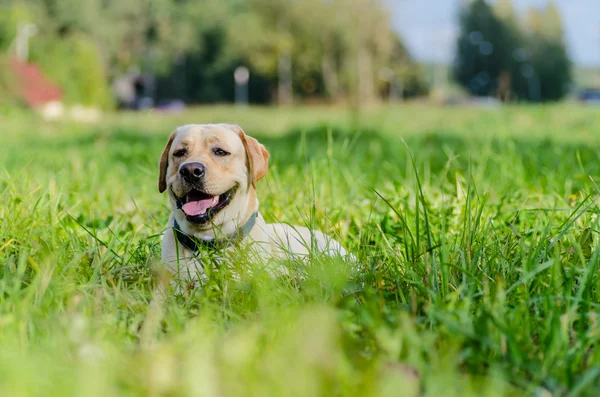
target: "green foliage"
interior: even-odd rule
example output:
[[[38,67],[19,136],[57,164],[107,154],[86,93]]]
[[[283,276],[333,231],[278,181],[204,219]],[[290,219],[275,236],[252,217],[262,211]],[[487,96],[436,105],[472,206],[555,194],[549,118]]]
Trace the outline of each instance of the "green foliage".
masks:
[[[35,14],[30,8],[19,2],[15,3],[5,4],[0,3],[0,51],[6,52],[9,48],[16,36],[17,28],[19,22],[31,22],[35,20]]]
[[[572,65],[567,55],[566,49],[563,43],[544,37],[534,37],[530,46],[532,54],[532,65],[535,72],[534,78],[538,79],[540,93],[535,95],[539,97],[528,98],[534,100],[557,101],[565,97],[569,92],[571,80],[571,69]]]
[[[458,52],[453,74],[455,79],[473,95],[484,96],[494,95],[498,88],[498,83],[501,73],[511,72],[513,62],[512,59],[518,44],[514,41],[510,30],[494,12],[491,6],[484,0],[475,0],[466,8],[462,10],[460,25],[461,31],[458,41]]]
[[[31,50],[31,60],[39,65],[46,75],[61,87],[64,93],[64,101],[73,104],[77,103],[81,104],[98,106],[106,108],[111,105],[111,98],[102,58],[94,42],[84,36],[75,34],[58,39],[54,38],[38,40]]]
[[[18,3],[0,8],[0,48],[6,50],[16,37],[17,27],[20,23],[35,23],[40,31],[31,39],[29,51],[30,61],[37,63],[51,80],[60,86],[64,93],[66,102],[105,107],[109,107],[112,101],[108,85],[105,63],[95,41],[88,35],[81,33],[67,33],[86,29],[94,24],[97,13],[94,13],[93,3],[65,1],[56,3],[52,8],[49,2],[35,7],[30,3]],[[6,91],[2,94],[15,100],[15,91]]]
[[[510,90],[514,94],[512,98],[531,101],[555,101],[561,99],[567,94],[571,77],[571,66],[564,41],[560,15],[555,5],[551,3],[542,11],[534,9],[530,10],[527,23],[522,27],[517,18],[510,0],[504,0],[496,3],[494,9],[484,0],[474,0],[462,10],[461,21],[461,33],[458,40],[458,51],[453,73],[455,80],[465,87],[472,95],[485,96],[496,95],[506,100],[510,98]]]
[[[357,97],[361,88],[367,101],[374,99],[377,87],[383,82],[380,78],[380,71],[384,69],[403,70],[410,68],[410,76],[418,76],[406,84],[411,86],[422,85],[424,80],[419,69],[411,60],[392,26],[390,19],[382,2],[357,0],[345,1],[338,0],[330,1],[311,0],[301,1],[279,0],[275,2],[263,0],[251,0],[244,3],[245,7],[238,5],[232,9],[226,24],[227,40],[225,45],[227,54],[236,54],[235,59],[250,66],[254,72],[271,81],[275,81],[279,74],[279,63],[282,57],[290,57],[292,62],[293,80],[296,95],[309,97],[316,95],[337,99],[341,97]],[[366,67],[360,67],[356,60],[361,56]],[[399,71],[395,77],[401,77]]]
[[[5,57],[0,56],[0,108],[4,108],[16,105],[18,104],[18,99],[16,82],[9,63],[10,61]]]
[[[495,111],[404,106],[366,109],[359,120],[348,117],[346,109],[303,107],[291,109],[214,107],[167,118],[155,114],[115,116],[96,126],[45,123],[30,117],[3,119],[4,134],[0,152],[0,289],[0,394],[10,396],[154,395],[161,396],[415,396],[599,395],[598,317],[600,294],[597,187],[600,172],[597,110],[560,106],[508,107]],[[260,184],[261,211],[268,220],[313,225],[340,238],[364,265],[357,274],[344,262],[314,257],[306,267],[290,261],[288,278],[269,277],[259,265],[240,258],[229,268],[214,269],[207,286],[180,297],[169,296],[161,313],[152,312],[152,271],[160,257],[160,237],[169,215],[167,199],[156,191],[157,159],[173,126],[194,120],[200,122],[234,119],[271,150],[270,173]],[[139,329],[155,313],[160,320],[143,337]]]
[[[108,81],[134,68],[158,76],[157,99],[176,97],[191,102],[213,102],[232,101],[234,97],[233,70],[243,64],[251,70],[250,97],[251,102],[269,102],[276,90],[282,57],[292,59],[292,84],[298,97],[361,98],[371,101],[386,90],[378,89],[385,82],[380,79],[381,69],[392,69],[398,78],[406,78],[407,95],[426,91],[421,70],[410,59],[393,29],[383,0],[302,0],[205,0],[201,2],[189,0],[113,0],[63,1],[32,0],[6,8],[11,12],[0,12],[0,30],[0,48],[8,46],[19,21],[36,22],[41,32],[32,41],[33,58],[66,90],[68,100],[107,106],[106,87],[102,87],[96,78],[101,74]],[[79,71],[92,66],[88,82]]]
[[[556,101],[561,99],[568,93],[572,79],[572,65],[568,57],[560,15],[555,5],[551,1],[545,10],[531,9],[526,27],[526,36],[530,53],[530,61],[534,72],[533,77],[538,87],[539,92],[530,93],[525,97],[531,100],[539,100]]]
[[[401,83],[403,91],[401,95],[406,98],[424,96],[428,94],[429,90],[428,82],[426,80],[426,74],[421,65],[413,61],[400,38],[395,37],[393,47],[391,54],[391,69],[392,74],[388,77],[387,86],[388,90],[392,89],[391,83]]]

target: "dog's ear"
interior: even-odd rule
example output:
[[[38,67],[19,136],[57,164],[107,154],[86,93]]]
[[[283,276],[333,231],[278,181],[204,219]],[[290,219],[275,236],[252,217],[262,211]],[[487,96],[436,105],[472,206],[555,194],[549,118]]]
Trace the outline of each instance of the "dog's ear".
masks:
[[[245,134],[241,127],[234,125],[234,128],[245,147],[247,157],[249,173],[251,177],[251,182],[253,186],[266,175],[268,167],[268,160],[270,155],[266,148],[255,139]]]
[[[166,175],[168,166],[169,152],[173,141],[176,135],[177,131],[176,129],[170,136],[161,156],[159,167],[159,171],[158,188],[159,192],[162,193],[166,190],[167,186],[166,179]]]

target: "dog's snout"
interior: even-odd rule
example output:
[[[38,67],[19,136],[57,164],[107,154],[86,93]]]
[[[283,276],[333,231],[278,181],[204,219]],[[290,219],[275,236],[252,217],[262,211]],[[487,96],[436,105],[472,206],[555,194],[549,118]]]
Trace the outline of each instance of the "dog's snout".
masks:
[[[205,168],[204,164],[197,162],[193,162],[191,163],[186,163],[182,165],[179,170],[180,175],[187,181],[190,182],[198,181],[200,179],[205,176]]]

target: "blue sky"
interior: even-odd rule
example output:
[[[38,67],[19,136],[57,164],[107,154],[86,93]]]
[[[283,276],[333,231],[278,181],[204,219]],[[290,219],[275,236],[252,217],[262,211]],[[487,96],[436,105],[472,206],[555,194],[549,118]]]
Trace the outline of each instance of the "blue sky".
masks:
[[[457,22],[459,6],[464,0],[391,0],[395,26],[401,34],[413,56],[422,61],[450,62],[453,58],[455,41],[458,30]],[[600,66],[600,0],[556,0],[555,2],[561,10],[569,52],[573,61],[580,66]],[[537,7],[545,5],[548,0],[513,0],[514,7],[520,12],[524,12],[531,6]]]

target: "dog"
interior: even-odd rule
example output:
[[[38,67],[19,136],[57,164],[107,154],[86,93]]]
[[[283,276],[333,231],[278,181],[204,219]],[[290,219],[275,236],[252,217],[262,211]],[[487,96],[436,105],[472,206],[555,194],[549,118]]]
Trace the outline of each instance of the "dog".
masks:
[[[302,226],[292,226],[280,223],[267,224],[260,213],[256,190],[257,184],[267,174],[269,157],[267,149],[255,139],[245,134],[241,127],[231,124],[192,124],[179,127],[171,134],[160,158],[158,188],[160,193],[167,192],[172,210],[162,242],[162,263],[177,280],[194,283],[206,276],[204,265],[209,254],[219,260],[226,257],[226,252],[242,248],[245,255],[265,261],[273,259],[298,258],[305,260],[314,252],[330,256],[347,257],[347,253],[340,243],[319,231],[314,231]]]

